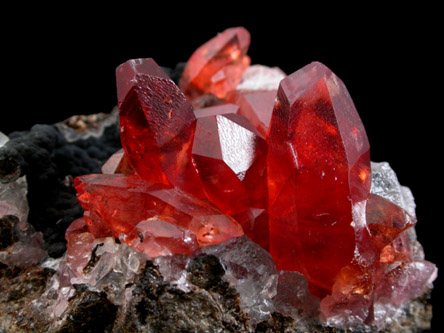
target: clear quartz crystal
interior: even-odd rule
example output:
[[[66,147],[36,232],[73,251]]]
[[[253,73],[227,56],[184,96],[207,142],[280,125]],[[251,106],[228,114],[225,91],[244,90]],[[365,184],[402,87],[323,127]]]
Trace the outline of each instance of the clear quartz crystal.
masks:
[[[388,162],[379,162],[381,163],[371,162],[372,174],[372,181],[371,192],[380,196],[394,203],[402,208],[415,218],[415,209],[416,207],[412,193],[408,187],[401,186],[394,171],[390,166]]]
[[[182,255],[171,255],[167,256],[161,256],[154,259],[154,263],[158,266],[160,272],[165,280],[179,289],[185,292],[190,292],[192,288],[192,285],[189,281],[188,277],[188,273],[186,269],[187,265],[191,262],[192,256]]]
[[[396,173],[390,166],[388,162],[379,162],[381,163],[371,162],[372,174],[372,179],[371,192],[380,196],[390,201],[404,209],[411,216],[416,217],[415,210],[416,206],[412,192],[409,188],[401,185],[398,180]],[[424,260],[425,255],[421,244],[417,240],[416,232],[413,226],[406,231],[410,242],[413,256],[413,260]]]
[[[269,253],[251,240],[246,236],[242,236],[218,245],[211,246],[201,249],[202,253],[215,255],[219,258],[224,266],[226,272],[224,278],[239,292],[242,309],[248,313],[253,324],[267,319],[274,310],[272,299],[276,294],[278,274],[275,264]]]
[[[125,285],[135,277],[141,264],[146,261],[146,257],[125,244],[117,244],[112,237],[96,239],[93,244],[93,249],[95,249],[95,256],[99,259],[89,272],[84,270],[82,275],[71,278],[71,284],[87,284],[91,290],[99,291],[106,285],[111,292],[110,297],[112,302],[116,304],[120,304],[120,300],[123,296]]]
[[[92,246],[97,261],[88,268],[88,264],[84,267],[74,267],[79,261],[69,261],[69,258],[65,255],[58,265],[57,271],[51,279],[49,286],[41,297],[33,302],[36,311],[45,311],[54,321],[54,328],[62,323],[64,318],[64,314],[69,305],[69,298],[73,296],[75,292],[74,284],[85,284],[92,291],[97,291],[108,290],[107,295],[110,301],[117,305],[124,305],[128,298],[125,294],[126,286],[132,283],[139,272],[140,267],[146,262],[147,258],[143,253],[136,252],[135,250],[125,244],[116,244],[113,238],[109,237],[94,240]],[[91,245],[78,242],[74,246],[82,247]]]

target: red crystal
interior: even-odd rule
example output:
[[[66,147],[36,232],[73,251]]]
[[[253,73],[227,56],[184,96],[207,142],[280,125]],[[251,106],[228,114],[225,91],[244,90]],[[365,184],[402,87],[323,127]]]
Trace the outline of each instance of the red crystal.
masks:
[[[235,91],[231,92],[227,95],[226,100],[239,106],[239,114],[247,118],[250,122],[264,138],[266,138],[268,131],[275,99],[277,91],[272,90],[270,91],[265,91],[259,90],[257,91]]]
[[[265,141],[247,119],[237,114],[239,108],[234,105],[226,104],[196,111],[197,119],[196,131],[192,151],[193,160],[200,176],[206,193],[210,201],[227,214],[232,215],[244,211],[250,207],[265,208],[267,203],[266,168],[266,159],[267,147]]]
[[[250,58],[246,55],[250,42],[250,35],[248,31],[241,27],[227,29],[218,35],[204,44],[195,51],[188,61],[181,78],[179,86],[185,94],[192,99],[210,93],[220,98],[224,97],[228,91],[234,90],[241,79],[244,72],[250,64]]]
[[[86,211],[85,219],[91,232],[97,237],[110,236],[108,229],[115,237],[126,238],[140,222],[154,218],[170,223],[191,231],[195,236],[200,246],[220,243],[243,234],[241,226],[233,219],[225,215],[209,204],[194,197],[176,188],[171,188],[164,185],[147,182],[136,175],[125,176],[121,175],[88,175],[75,178],[75,183],[79,202]],[[174,238],[170,240],[174,242]]]
[[[367,224],[371,237],[374,246],[378,256],[379,262],[387,264],[393,263],[396,261],[401,261],[406,262],[411,261],[410,251],[406,237],[406,233],[402,233],[415,224],[416,220],[407,214],[403,209],[389,201],[375,194],[371,194],[367,202],[366,211],[366,216]]]
[[[320,63],[312,63],[281,81],[271,123],[269,136],[268,173],[270,228],[270,251],[279,269],[297,271],[301,272],[308,279],[310,290],[314,296],[322,297],[330,293],[336,276],[343,267],[350,263],[354,255],[355,245],[355,227],[360,227],[365,221],[365,205],[358,205],[368,198],[370,187],[370,171],[369,146],[366,134],[358,114],[344,85],[330,70]]]
[[[129,61],[118,67],[116,71],[117,76],[122,146],[130,164],[137,173],[144,179],[152,182],[175,186],[202,198],[204,196],[201,189],[199,178],[191,160],[191,150],[196,122],[192,107],[176,85],[162,71],[152,59],[139,59]]]

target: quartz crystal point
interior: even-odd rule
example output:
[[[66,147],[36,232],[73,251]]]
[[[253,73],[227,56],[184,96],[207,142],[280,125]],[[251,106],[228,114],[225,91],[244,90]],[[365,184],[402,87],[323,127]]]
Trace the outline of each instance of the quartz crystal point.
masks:
[[[244,72],[250,64],[250,58],[246,55],[250,42],[250,35],[248,31],[241,27],[227,29],[218,35],[204,44],[195,51],[188,61],[181,78],[179,85],[186,95],[191,99],[210,93],[220,98],[224,98],[228,91],[234,90],[240,81]]]
[[[75,183],[79,202],[86,211],[84,218],[91,233],[98,237],[109,236],[113,235],[131,244],[135,235],[131,234],[136,226],[136,236],[139,232],[145,239],[144,233],[158,236],[167,229],[164,224],[157,223],[155,217],[162,221],[178,226],[170,235],[164,238],[170,238],[170,242],[176,242],[179,236],[188,249],[182,253],[190,253],[191,249],[195,249],[195,243],[186,239],[196,237],[198,244],[202,246],[220,243],[243,234],[241,226],[232,218],[224,214],[208,203],[198,199],[176,188],[171,188],[162,184],[150,183],[145,181],[136,175],[89,175],[75,178]],[[152,225],[144,222],[144,226],[139,224],[148,219],[153,221]],[[191,234],[182,230],[183,229],[189,230]]]
[[[300,272],[306,277],[311,293],[320,298],[330,293],[336,276],[343,267],[350,263],[354,255],[356,243],[356,235],[365,223],[365,201],[368,197],[371,183],[369,145],[364,128],[346,88],[340,79],[322,64],[315,62],[299,70],[281,81],[272,117],[269,135],[268,175],[270,227],[270,251],[279,269]]]
[[[131,166],[144,180],[176,187],[202,198],[204,197],[200,184],[200,180],[191,160],[191,150],[196,122],[192,107],[177,86],[168,77],[152,59],[134,59],[120,65],[116,70],[122,145]]]

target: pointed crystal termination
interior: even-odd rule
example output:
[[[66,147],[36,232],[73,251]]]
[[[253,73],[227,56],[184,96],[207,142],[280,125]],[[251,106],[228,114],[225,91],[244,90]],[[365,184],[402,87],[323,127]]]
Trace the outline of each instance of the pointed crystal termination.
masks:
[[[165,185],[146,182],[137,175],[88,175],[75,178],[75,184],[79,202],[86,211],[84,218],[89,230],[95,237],[114,236],[131,243],[139,232],[155,239],[167,234],[167,229],[171,236],[169,241],[176,242],[178,236],[191,237],[184,229],[188,230],[194,234],[200,247],[220,243],[243,234],[242,228],[235,220],[219,211],[215,207],[176,188],[171,188]],[[194,242],[184,242],[185,245],[195,248]],[[174,228],[166,226],[165,222],[173,224],[180,228]],[[154,222],[148,227],[150,219]],[[158,219],[164,223],[157,223]],[[144,248],[145,244],[139,245]]]
[[[191,150],[196,124],[196,119],[191,105],[176,85],[167,76],[152,59],[136,59],[127,61],[116,69],[120,116],[121,134],[122,145],[130,165],[143,179],[157,183],[174,186],[202,198],[204,196],[201,189],[199,178],[191,160]]]
[[[250,207],[266,208],[267,203],[266,170],[266,161],[267,147],[266,142],[246,118],[238,114],[239,107],[231,104],[217,106],[196,110],[197,122],[195,137],[193,144],[192,156],[209,200],[225,213],[229,215],[237,214],[246,210]]]
[[[120,150],[113,154],[105,163],[102,167],[101,170],[103,174],[122,174],[127,175],[134,174],[134,171],[130,165],[126,156],[123,149],[120,149]]]
[[[270,251],[279,269],[301,272],[307,279],[311,293],[320,298],[330,293],[335,277],[343,267],[350,263],[354,255],[355,245],[355,232],[365,224],[365,204],[361,204],[368,198],[371,182],[369,145],[363,125],[345,86],[340,79],[322,64],[316,62],[310,64],[281,81],[272,117],[268,139],[269,151],[267,163],[268,171],[270,230]]]
[[[248,67],[250,63],[250,58],[246,55],[250,42],[250,34],[244,27],[229,28],[204,44],[195,51],[188,61],[181,78],[179,86],[191,100],[202,95],[210,93],[220,98],[224,97],[228,91],[234,90],[241,79],[244,72]]]
[[[276,90],[266,91],[261,90],[251,91],[240,91],[236,90],[229,93],[226,98],[229,102],[239,106],[239,114],[247,118],[250,122],[257,130],[263,138],[266,138],[270,124],[272,112],[277,91]]]

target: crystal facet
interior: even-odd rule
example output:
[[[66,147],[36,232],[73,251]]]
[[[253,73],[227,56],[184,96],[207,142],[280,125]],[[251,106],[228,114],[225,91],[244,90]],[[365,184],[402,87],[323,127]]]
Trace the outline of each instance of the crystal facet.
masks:
[[[311,292],[318,297],[323,297],[330,292],[336,276],[342,268],[353,259],[355,247],[355,228],[362,226],[365,206],[359,204],[367,199],[371,182],[369,152],[369,146],[365,131],[350,97],[343,83],[330,70],[320,63],[312,63],[289,76],[281,81],[273,113],[268,141],[269,146],[268,163],[269,210],[270,216],[270,250],[279,269],[297,271],[301,272],[308,280]]]
[[[152,59],[137,59],[137,66],[133,64],[136,60],[131,60],[118,67],[116,71],[118,87],[121,133],[122,146],[130,164],[137,173],[145,180],[168,185],[172,185],[203,198],[199,183],[199,179],[191,160],[191,152],[196,120],[192,107],[176,85],[166,75]]]
[[[196,111],[197,119],[196,131],[192,151],[193,160],[209,200],[227,214],[232,215],[244,211],[249,207],[265,208],[267,199],[266,184],[266,158],[267,148],[265,140],[261,137],[245,117],[238,115],[238,107],[230,104],[203,109]]]
[[[241,27],[228,29],[218,35],[197,49],[188,61],[181,78],[179,86],[186,95],[193,99],[205,94],[210,93],[220,98],[224,98],[228,91],[234,90],[241,79],[244,72],[250,64],[250,58],[246,55],[250,42],[250,35],[248,31]]]
[[[137,226],[136,232],[149,232],[153,235],[165,231],[165,224],[154,223],[151,230],[138,225],[143,221],[156,217],[163,221],[174,224],[181,228],[189,230],[195,235],[200,246],[219,243],[243,234],[241,226],[233,219],[219,211],[211,205],[188,194],[176,188],[171,188],[162,184],[148,183],[136,175],[125,176],[121,175],[90,175],[76,178],[75,182],[76,188],[79,194],[78,199],[82,206],[86,210],[85,219],[90,231],[97,237],[114,236],[131,243],[132,238],[126,239]],[[184,239],[191,236],[184,232],[181,237],[190,248],[194,248],[193,242],[187,243]],[[176,229],[171,235],[170,242],[176,242],[177,233],[182,229]]]

